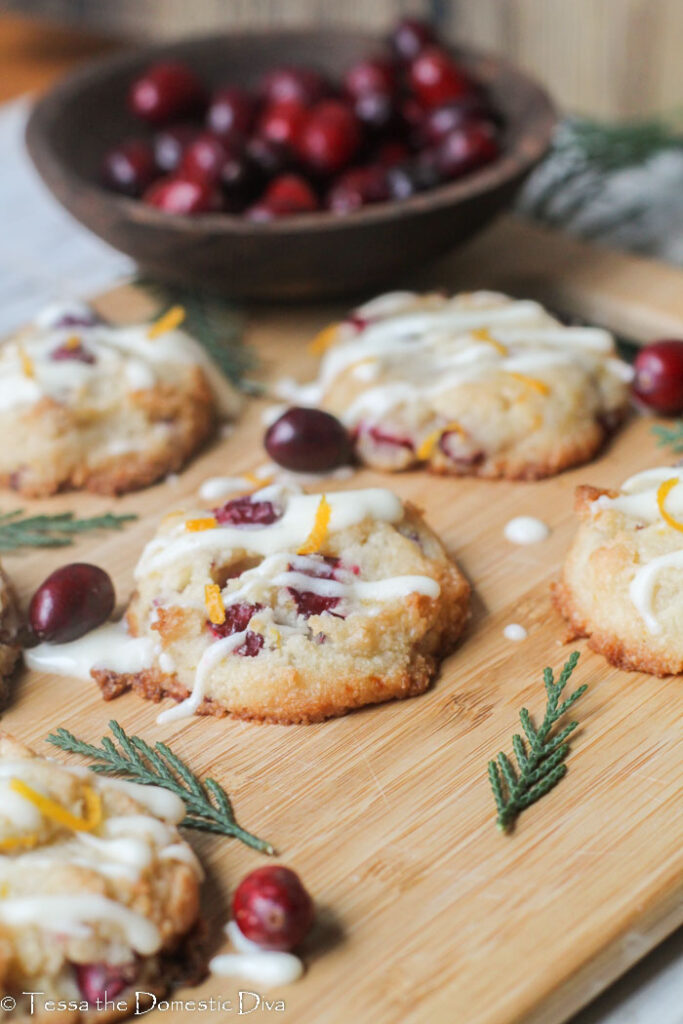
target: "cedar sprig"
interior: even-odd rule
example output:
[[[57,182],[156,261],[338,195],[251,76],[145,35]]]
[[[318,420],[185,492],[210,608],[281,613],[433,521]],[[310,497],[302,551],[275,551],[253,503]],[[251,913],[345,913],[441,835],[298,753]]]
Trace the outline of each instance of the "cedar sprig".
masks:
[[[75,535],[90,531],[106,529],[119,530],[124,524],[137,518],[135,514],[117,515],[109,513],[95,517],[79,519],[71,512],[23,517],[23,508],[0,514],[0,551],[12,551],[24,547],[64,547],[72,544]]]
[[[683,453],[683,420],[678,420],[671,426],[656,424],[652,426],[652,433],[655,435],[657,447],[670,447],[675,454]]]
[[[235,837],[247,845],[261,852],[272,855],[276,852],[271,844],[246,831],[237,823],[229,796],[216,780],[208,778],[202,781],[165,743],[158,742],[151,746],[139,737],[127,735],[118,722],[111,720],[108,725],[119,747],[107,735],[102,738],[100,748],[78,739],[66,729],[60,728],[47,737],[47,741],[62,750],[80,755],[95,761],[90,767],[95,773],[119,776],[139,784],[159,786],[181,796],[188,813],[180,824],[184,827]]]
[[[568,738],[578,725],[578,721],[572,721],[554,734],[553,727],[587,690],[585,683],[560,703],[560,698],[578,662],[580,652],[573,652],[564,666],[556,683],[551,667],[544,668],[544,680],[547,697],[545,717],[537,730],[526,707],[520,711],[520,719],[527,742],[518,734],[513,735],[512,742],[516,765],[502,752],[488,764],[488,775],[497,809],[497,826],[502,831],[509,830],[520,813],[547,793],[563,778],[567,771],[565,760],[569,752]]]

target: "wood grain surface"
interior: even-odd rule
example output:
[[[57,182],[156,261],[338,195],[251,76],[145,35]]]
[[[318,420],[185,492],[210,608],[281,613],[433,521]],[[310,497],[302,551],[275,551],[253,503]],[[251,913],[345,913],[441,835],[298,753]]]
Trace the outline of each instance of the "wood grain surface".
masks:
[[[365,471],[339,487],[385,485],[420,504],[474,585],[473,618],[467,636],[423,697],[365,710],[321,725],[282,727],[206,718],[159,727],[156,707],[129,695],[104,705],[94,685],[35,673],[22,673],[1,725],[48,754],[45,735],[60,724],[91,741],[100,739],[111,716],[148,740],[164,739],[198,771],[216,776],[232,794],[240,822],[276,844],[284,861],[299,871],[320,905],[319,922],[305,949],[308,971],[301,983],[268,995],[285,999],[286,1012],[269,1017],[299,1024],[396,1024],[457,1021],[467,1024],[560,1024],[682,921],[681,681],[619,672],[579,644],[582,654],[574,681],[590,685],[576,710],[580,722],[566,778],[557,789],[523,815],[513,836],[499,835],[486,774],[486,760],[508,745],[522,704],[538,715],[544,707],[542,668],[561,666],[571,649],[562,645],[563,626],[550,605],[549,590],[574,531],[572,503],[575,484],[616,485],[631,472],[662,462],[645,419],[634,419],[596,463],[545,482],[517,483],[432,478],[416,472],[389,477]],[[683,331],[683,273],[562,241],[509,220],[430,276],[433,283],[455,287],[484,284],[563,298],[569,308],[639,337],[668,328]],[[26,553],[4,559],[24,600],[50,569],[70,560],[94,560],[112,573],[122,603],[131,589],[133,565],[161,514],[192,498],[205,477],[251,469],[263,462],[261,402],[253,401],[233,435],[210,448],[177,479],[117,501],[76,494],[24,505],[44,510],[133,511],[141,517],[123,533],[84,538],[71,551]],[[270,310],[250,315],[249,339],[259,351],[262,376],[307,375],[315,368],[304,342],[339,309]],[[190,834],[210,870],[205,903],[218,943],[231,886],[265,859],[230,839]],[[546,542],[523,549],[502,538],[506,520],[517,514],[541,515],[553,531]],[[125,286],[101,300],[103,310],[126,321],[150,312],[145,297]],[[235,1001],[239,983],[214,977],[182,998],[215,995]],[[503,627],[512,621],[524,624],[529,638],[516,644],[503,639]],[[163,1018],[178,1023],[194,1014],[168,1011]],[[219,1012],[201,1014],[203,1020],[231,1019]],[[4,495],[2,508],[16,507],[18,499]]]

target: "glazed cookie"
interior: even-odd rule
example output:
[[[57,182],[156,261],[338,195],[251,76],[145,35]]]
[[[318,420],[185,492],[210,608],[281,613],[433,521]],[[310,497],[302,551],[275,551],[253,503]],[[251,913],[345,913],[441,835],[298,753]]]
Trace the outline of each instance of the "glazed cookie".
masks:
[[[32,327],[0,345],[0,430],[14,441],[0,451],[0,483],[31,497],[41,497],[71,486],[114,495],[148,485],[172,471],[178,470],[209,437],[219,416],[234,416],[238,407],[238,396],[196,341],[177,327],[184,313],[176,306],[156,323],[122,327],[103,322],[89,306],[73,305],[47,308]]]
[[[0,566],[0,711],[3,710],[9,698],[10,680],[20,653],[19,633],[20,629],[20,621],[14,593],[10,582],[4,570]]]
[[[564,326],[534,301],[517,301],[497,293],[482,291],[448,298],[438,294],[388,293],[359,308],[346,320],[323,331],[313,343],[313,350],[324,352],[317,381],[300,389],[285,380],[278,386],[279,395],[304,405],[317,405],[339,416],[352,432],[359,460],[380,470],[396,471],[423,464],[437,473],[518,479],[540,479],[592,458],[626,413],[631,368],[617,357],[612,336],[602,329]]]
[[[554,587],[555,604],[570,624],[573,636],[589,636],[589,645],[618,667],[660,675],[683,674],[683,468],[662,467],[642,472],[626,480],[619,491],[607,491],[585,486],[578,488],[576,506],[581,525],[565,562],[561,582]]]
[[[199,959],[194,945],[198,932],[201,865],[176,828],[186,811],[180,798],[165,790],[102,777],[83,768],[69,767],[39,757],[7,735],[0,733],[0,993],[18,1000],[11,1020],[108,1021],[135,1011],[135,990],[160,995],[185,973],[196,975]],[[72,1014],[42,1009],[50,999],[75,1003]],[[128,1009],[97,1009],[97,1000],[106,998],[127,1003]],[[38,992],[32,1014],[26,993]]]
[[[416,695],[427,689],[440,659],[452,649],[467,619],[469,586],[418,512],[386,489],[374,489],[328,494],[292,494],[277,485],[228,502],[220,508],[169,515],[142,555],[136,571],[137,591],[128,610],[128,625],[133,636],[153,637],[157,645],[153,666],[137,674],[92,670],[107,699],[130,687],[153,701],[168,695],[181,703],[160,716],[161,722],[197,713],[226,714],[283,723],[315,722],[367,704]]]

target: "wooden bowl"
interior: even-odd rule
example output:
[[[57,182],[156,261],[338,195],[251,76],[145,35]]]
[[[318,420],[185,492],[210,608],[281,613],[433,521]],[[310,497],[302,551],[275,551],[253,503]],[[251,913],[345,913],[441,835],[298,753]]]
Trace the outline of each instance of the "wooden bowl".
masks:
[[[212,85],[229,82],[252,86],[266,68],[283,64],[313,64],[336,76],[363,54],[378,49],[378,38],[355,32],[311,30],[209,36],[153,46],[98,61],[63,80],[34,106],[27,128],[27,145],[32,159],[48,187],[75,218],[113,246],[133,257],[144,270],[164,280],[218,292],[239,299],[312,299],[395,286],[401,274],[440,255],[470,237],[510,202],[527,175],[547,150],[554,122],[553,106],[544,90],[502,59],[457,49],[457,58],[487,86],[505,118],[502,156],[494,162],[459,180],[408,199],[368,207],[345,217],[322,212],[260,223],[221,213],[194,217],[173,216],[108,191],[98,183],[103,152],[126,135],[140,133],[140,125],[127,113],[125,99],[130,81],[149,63],[166,57],[187,60]]]

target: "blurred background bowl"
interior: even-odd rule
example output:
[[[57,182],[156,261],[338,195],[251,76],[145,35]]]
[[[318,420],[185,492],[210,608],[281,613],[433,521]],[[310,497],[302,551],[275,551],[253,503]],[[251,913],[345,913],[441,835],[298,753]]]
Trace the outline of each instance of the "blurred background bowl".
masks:
[[[27,127],[27,145],[35,166],[52,192],[77,220],[118,249],[132,256],[143,270],[163,280],[246,299],[315,299],[395,285],[402,274],[440,255],[469,238],[510,203],[526,177],[547,151],[556,117],[546,91],[503,59],[455,48],[456,58],[486,87],[505,120],[500,158],[461,179],[407,199],[369,206],[345,217],[322,212],[258,223],[223,213],[187,217],[175,216],[105,190],[99,182],[103,152],[140,127],[125,106],[130,81],[150,63],[167,58],[188,61],[211,86],[228,83],[253,87],[264,71],[281,64],[314,65],[336,78],[360,56],[376,49],[383,40],[357,31],[302,30],[215,35],[156,45],[100,60],[63,80],[35,105]]]

